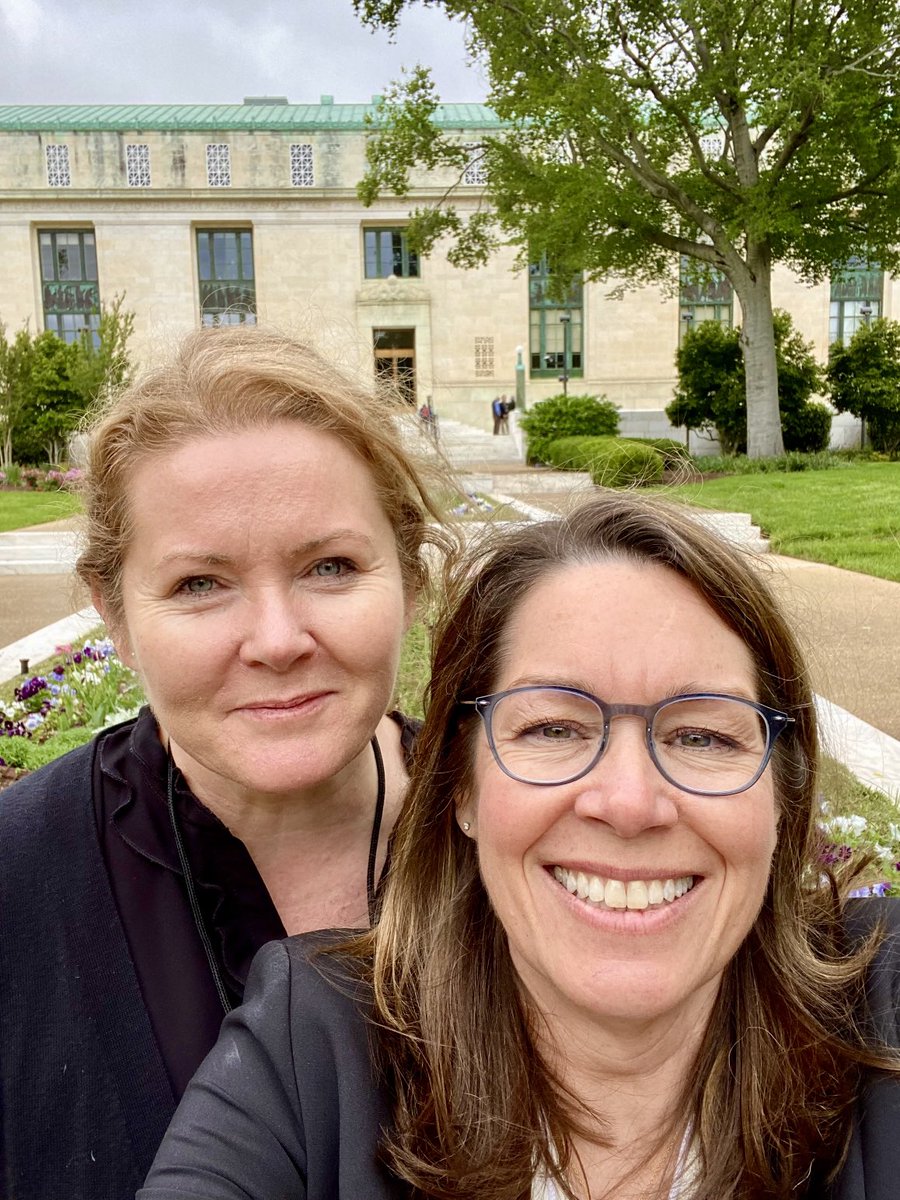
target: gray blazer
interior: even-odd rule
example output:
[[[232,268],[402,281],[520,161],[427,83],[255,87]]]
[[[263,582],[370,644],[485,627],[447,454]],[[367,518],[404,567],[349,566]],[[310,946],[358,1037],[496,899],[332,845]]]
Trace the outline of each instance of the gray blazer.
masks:
[[[322,974],[327,969],[309,950],[322,943],[319,934],[264,946],[253,965],[242,1007],[227,1017],[219,1040],[185,1094],[138,1200],[406,1200],[411,1191],[376,1163],[380,1131],[391,1118],[388,1100],[373,1078],[365,1016],[366,997],[349,982],[337,987]],[[848,1162],[830,1193],[820,1192],[814,1200],[896,1200],[900,1193],[900,1081],[879,1079],[871,1081],[861,1098]],[[870,976],[870,1003],[878,1037],[898,1046],[898,1003],[900,999],[900,901],[874,900],[855,904],[847,924],[857,936],[877,913],[887,921],[889,935]]]

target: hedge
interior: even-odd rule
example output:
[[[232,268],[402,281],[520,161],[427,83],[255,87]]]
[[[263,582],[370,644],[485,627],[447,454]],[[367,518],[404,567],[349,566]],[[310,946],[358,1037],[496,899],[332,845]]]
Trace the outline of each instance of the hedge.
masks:
[[[560,469],[585,470],[589,472],[594,484],[607,487],[618,487],[657,483],[662,477],[665,464],[662,454],[653,447],[633,439],[573,436],[555,440],[547,446],[546,457],[550,464]]]

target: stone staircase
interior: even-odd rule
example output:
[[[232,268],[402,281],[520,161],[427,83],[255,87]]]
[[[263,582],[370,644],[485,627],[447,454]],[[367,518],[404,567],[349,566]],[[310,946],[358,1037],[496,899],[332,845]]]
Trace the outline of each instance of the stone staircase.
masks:
[[[439,424],[439,444],[448,460],[459,470],[466,470],[470,465],[491,463],[504,464],[523,464],[523,456],[512,434],[498,435],[472,427],[451,419],[441,418]]]
[[[525,467],[518,439],[513,435],[495,435],[451,419],[441,418],[438,443],[440,450],[460,475],[466,491],[489,495],[514,506],[529,520],[557,515],[540,506],[543,497],[545,505],[555,497],[588,495],[593,485],[588,472],[567,472]],[[695,510],[697,519],[725,539],[749,551],[764,554],[770,545],[748,514]],[[421,446],[422,433],[420,423],[413,418],[401,430],[404,440],[416,439]]]
[[[74,531],[57,529],[50,531],[17,531],[0,533],[0,575],[51,574],[64,574],[73,570],[78,551],[77,535]]]
[[[761,536],[760,528],[752,522],[751,514],[729,512],[693,510],[693,514],[700,523],[713,530],[726,540],[756,553],[765,553],[769,551],[769,541]]]

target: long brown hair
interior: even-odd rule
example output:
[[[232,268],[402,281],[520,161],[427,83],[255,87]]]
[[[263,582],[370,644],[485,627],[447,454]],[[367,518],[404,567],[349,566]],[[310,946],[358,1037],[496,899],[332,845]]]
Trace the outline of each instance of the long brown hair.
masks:
[[[682,576],[746,645],[755,663],[759,700],[793,716],[795,724],[777,745],[772,767],[780,818],[778,841],[763,909],[728,969],[692,1074],[672,1112],[691,1120],[703,1167],[697,1200],[795,1196],[812,1171],[819,1182],[836,1171],[845,1153],[864,1067],[900,1070],[890,1052],[868,1048],[859,1023],[865,971],[878,942],[875,934],[854,950],[845,945],[838,886],[820,887],[816,855],[816,727],[811,691],[798,647],[762,575],[746,558],[675,507],[614,493],[599,496],[562,520],[524,527],[475,547],[454,581],[435,633],[428,716],[418,742],[412,788],[395,834],[391,873],[379,926],[356,944],[373,975],[376,1053],[394,1098],[394,1121],[383,1150],[393,1170],[427,1197],[523,1200],[540,1165],[560,1178],[573,1161],[573,1135],[599,1137],[603,1113],[580,1117],[572,1098],[535,1050],[531,1018],[510,960],[506,939],[480,879],[476,845],[457,829],[454,802],[468,791],[478,722],[460,714],[459,701],[493,690],[506,626],[517,605],[540,578],[566,565],[615,558],[656,563]]]

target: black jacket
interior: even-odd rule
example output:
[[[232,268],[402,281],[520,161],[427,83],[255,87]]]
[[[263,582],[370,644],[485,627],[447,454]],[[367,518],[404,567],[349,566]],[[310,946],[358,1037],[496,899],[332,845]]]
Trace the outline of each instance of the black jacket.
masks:
[[[243,1006],[226,1019],[220,1039],[189,1087],[138,1200],[399,1200],[410,1195],[406,1187],[376,1164],[380,1131],[389,1120],[389,1102],[372,1078],[365,1016],[366,996],[348,982],[336,987],[324,976],[335,968],[314,953],[321,940],[315,935],[266,946],[259,954],[249,978]],[[900,1192],[900,1081],[873,1080],[861,1100],[849,1159],[834,1188],[820,1200],[896,1200]],[[849,925],[864,926],[875,912],[886,918],[890,932],[870,977],[870,1004],[880,1038],[897,1047],[900,980],[900,901],[874,900],[858,905]]]
[[[139,1187],[175,1108],[175,1099],[148,1019],[100,851],[91,796],[94,742],[58,760],[0,795],[0,1196],[15,1200],[124,1200]]]

